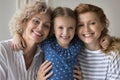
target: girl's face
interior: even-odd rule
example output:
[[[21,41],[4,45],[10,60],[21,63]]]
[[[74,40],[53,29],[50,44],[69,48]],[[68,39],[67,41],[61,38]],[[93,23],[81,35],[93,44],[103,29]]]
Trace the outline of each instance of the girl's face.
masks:
[[[58,43],[61,47],[66,48],[67,48],[70,42],[73,38],[75,33],[76,23],[75,19],[70,17],[66,17],[64,16],[62,17],[56,17],[54,21],[54,32]]]
[[[101,32],[103,29],[102,25],[99,18],[96,13],[92,12],[88,12],[80,14],[79,13],[78,22],[78,29],[77,30],[79,38],[86,44],[84,45],[88,44],[86,45],[94,44],[98,44],[99,38],[101,34]]]
[[[32,43],[37,43],[41,42],[46,39],[49,33],[50,29],[50,25],[51,25],[50,21],[50,17],[46,14],[37,14],[35,15],[29,20],[28,21],[25,25],[26,26],[25,30],[23,34],[23,38],[27,39],[26,40],[31,42]]]

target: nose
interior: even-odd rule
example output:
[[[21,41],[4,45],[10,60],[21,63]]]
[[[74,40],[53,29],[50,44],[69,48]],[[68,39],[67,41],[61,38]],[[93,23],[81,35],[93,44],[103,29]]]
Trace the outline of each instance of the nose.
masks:
[[[90,30],[89,25],[85,25],[84,30],[87,32]]]
[[[38,25],[37,28],[40,32],[41,31],[43,30],[43,24],[42,23]]]
[[[68,33],[68,29],[64,29],[63,32],[64,35],[67,35]]]

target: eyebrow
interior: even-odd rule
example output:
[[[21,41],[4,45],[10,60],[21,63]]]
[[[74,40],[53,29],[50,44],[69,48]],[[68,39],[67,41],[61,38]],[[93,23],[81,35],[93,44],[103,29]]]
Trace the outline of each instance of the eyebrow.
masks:
[[[43,20],[42,19],[38,17],[33,17],[39,19],[39,20]],[[48,23],[52,24],[50,23],[53,21],[49,20],[51,21],[47,22]]]
[[[40,20],[42,20],[38,17],[34,17],[32,18],[36,18]]]

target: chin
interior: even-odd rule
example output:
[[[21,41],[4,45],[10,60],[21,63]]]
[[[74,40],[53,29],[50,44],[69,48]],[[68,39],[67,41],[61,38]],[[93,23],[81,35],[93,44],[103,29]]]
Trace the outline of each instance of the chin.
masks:
[[[80,39],[86,44],[86,43],[89,44],[94,42],[88,39]]]
[[[32,42],[33,40],[34,42],[35,43],[39,43],[43,41],[43,39],[39,39],[33,38]]]

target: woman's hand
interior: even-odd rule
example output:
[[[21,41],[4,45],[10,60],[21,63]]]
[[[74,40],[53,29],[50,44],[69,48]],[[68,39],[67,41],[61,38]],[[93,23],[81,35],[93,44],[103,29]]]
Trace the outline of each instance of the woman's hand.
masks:
[[[104,36],[100,41],[100,43],[102,50],[107,50],[107,49],[111,42],[111,37],[108,35]]]
[[[74,73],[73,77],[77,80],[82,80],[82,77],[81,72],[79,66],[76,65],[74,68],[73,73],[74,71]]]
[[[37,74],[37,79],[36,80],[47,80],[53,74],[53,72],[49,72],[52,68],[51,62],[48,61],[46,61],[40,67]],[[49,72],[49,73],[48,72]]]
[[[13,50],[17,50],[24,49],[26,47],[25,42],[24,40],[20,34],[17,33],[13,36],[12,47]]]

